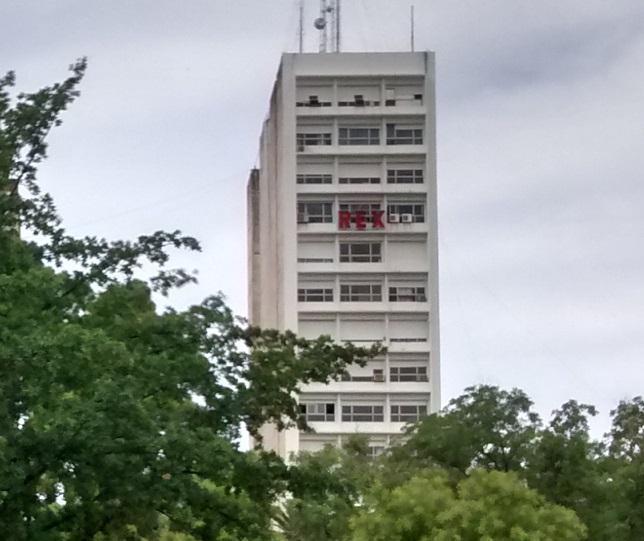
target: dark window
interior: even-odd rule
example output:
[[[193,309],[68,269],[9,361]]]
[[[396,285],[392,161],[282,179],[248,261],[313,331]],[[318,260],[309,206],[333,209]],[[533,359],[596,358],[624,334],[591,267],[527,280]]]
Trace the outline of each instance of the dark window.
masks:
[[[340,302],[380,302],[382,299],[382,286],[379,284],[340,284]]]
[[[427,415],[427,406],[423,404],[424,405],[391,405],[391,422],[413,422],[417,421],[422,417]]]
[[[339,128],[339,145],[376,145],[380,144],[379,132],[380,132],[379,128]]]
[[[333,223],[332,202],[327,202],[302,201],[304,202],[298,202],[298,223]]]
[[[390,382],[424,382],[428,381],[427,372],[427,366],[402,366],[400,367],[390,367]]]
[[[387,169],[387,183],[394,184],[406,184],[417,183],[422,184],[424,181],[423,169]]]
[[[426,302],[425,287],[393,286],[389,288],[389,302]]]
[[[335,403],[311,402],[313,403],[302,403],[299,405],[300,409],[300,414],[309,422],[333,422],[335,419]]]
[[[332,137],[331,133],[298,133],[296,137],[296,142],[298,150],[302,150],[307,146],[332,145]]]
[[[298,302],[333,302],[333,288],[298,288]]]
[[[297,174],[297,184],[332,184],[332,174]]]
[[[405,223],[406,220],[402,219],[401,216],[409,216],[412,222],[417,223],[425,223],[425,205],[420,203],[416,204],[412,203],[394,203],[387,206],[387,215],[389,216],[393,214],[399,216],[399,222]]]
[[[381,262],[381,244],[378,242],[366,242],[362,243],[340,243],[340,262]]]
[[[380,184],[380,178],[378,177],[339,177],[339,184]]]
[[[342,405],[342,421],[349,422],[380,422],[384,421],[384,407],[380,405]]]
[[[403,127],[399,127],[394,124],[387,124],[387,134],[386,141],[387,145],[402,145],[423,144],[423,132],[422,128]]]

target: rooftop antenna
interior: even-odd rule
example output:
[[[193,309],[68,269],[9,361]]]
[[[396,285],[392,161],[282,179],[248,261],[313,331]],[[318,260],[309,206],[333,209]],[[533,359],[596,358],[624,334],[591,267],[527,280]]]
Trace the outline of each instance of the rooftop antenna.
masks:
[[[415,37],[414,32],[415,28],[414,13],[414,5],[411,5],[410,10],[410,42],[411,52],[415,52]]]
[[[341,9],[341,0],[336,0],[335,11],[335,52],[339,53],[341,50],[341,27],[340,23]]]
[[[304,17],[304,0],[299,0],[299,27],[298,31],[299,37],[299,54],[303,53],[303,48],[304,28],[303,23]]]
[[[319,37],[319,52],[323,53],[332,52],[339,52],[339,45],[340,41],[339,32],[339,0],[320,0],[320,16],[314,20],[314,27],[320,32]],[[329,41],[329,26],[331,34]]]

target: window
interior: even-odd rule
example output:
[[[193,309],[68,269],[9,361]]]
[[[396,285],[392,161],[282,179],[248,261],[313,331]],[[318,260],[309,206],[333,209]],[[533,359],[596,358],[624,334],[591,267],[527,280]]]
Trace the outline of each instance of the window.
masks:
[[[373,373],[365,375],[357,375],[351,374],[347,372],[341,376],[341,381],[364,382],[384,382],[384,376],[383,369],[373,369]]]
[[[326,107],[331,106],[331,102],[327,101],[319,101],[319,96],[315,95],[311,95],[308,97],[308,101],[300,101],[296,102],[296,107]]]
[[[406,184],[417,183],[422,184],[424,181],[423,169],[387,169],[387,183],[394,184]]]
[[[425,204],[403,203],[392,203],[387,206],[387,215],[396,214],[400,217],[402,215],[410,215],[413,222],[416,223],[425,223]]]
[[[332,263],[334,258],[313,257],[298,257],[297,260],[298,263]]]
[[[302,149],[306,146],[332,145],[332,136],[330,132],[328,133],[297,133],[296,140],[298,149]]]
[[[408,127],[398,127],[394,124],[387,124],[387,136],[386,141],[387,145],[400,145],[423,144],[423,132],[422,128]]]
[[[356,222],[356,212],[364,212],[364,221],[367,223],[372,223],[373,219],[372,211],[381,211],[381,203],[360,203],[357,202],[353,203],[339,203],[339,211],[344,212],[348,212],[351,214],[350,219],[351,224]]]
[[[333,288],[298,288],[298,302],[333,302]]]
[[[391,422],[413,422],[417,421],[422,417],[427,415],[427,406],[424,404],[420,405],[391,405]]]
[[[382,301],[382,286],[379,284],[340,284],[340,302],[378,302]]]
[[[384,422],[384,407],[381,405],[342,405],[342,421],[347,422]]]
[[[389,288],[389,302],[426,302],[427,300],[425,292],[425,287],[407,286],[394,286]]]
[[[332,184],[332,174],[297,174],[297,184]]]
[[[307,422],[333,422],[335,419],[335,403],[314,402],[309,403],[302,403],[299,405],[300,409],[300,414],[304,417]]]
[[[427,366],[409,366],[393,367],[390,367],[390,382],[424,382],[428,381],[427,372]]]
[[[380,178],[378,177],[339,177],[339,184],[380,184]]]
[[[370,101],[364,99],[364,95],[360,94],[356,94],[354,97],[354,101],[339,101],[337,105],[341,107],[352,106],[368,106],[370,105],[377,106],[381,103],[378,101]]]
[[[312,202],[306,201],[304,202],[298,202],[298,223],[333,223],[332,206],[332,202]]]
[[[360,243],[340,243],[340,262],[354,262],[358,263],[371,262],[381,262],[381,242],[362,242]]]
[[[414,87],[405,86],[397,89],[396,87],[387,87],[385,90],[385,98],[386,96],[385,105],[388,106],[395,106],[399,102],[406,102],[422,104],[423,98],[423,93],[416,93],[419,89],[419,87],[414,88]]]
[[[370,445],[368,448],[368,453],[369,458],[373,460],[381,455],[385,452],[385,448],[384,446]]]
[[[376,145],[380,144],[379,132],[379,128],[339,128],[339,145]]]

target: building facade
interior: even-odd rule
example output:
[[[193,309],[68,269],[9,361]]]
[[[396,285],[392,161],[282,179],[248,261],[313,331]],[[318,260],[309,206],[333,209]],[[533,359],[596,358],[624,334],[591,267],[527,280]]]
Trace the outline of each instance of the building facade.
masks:
[[[296,428],[280,432],[267,425],[263,433],[265,445],[285,457],[303,450],[318,450],[326,444],[341,445],[351,433],[366,434],[373,454],[378,454],[400,433],[405,424],[439,408],[440,400],[434,55],[428,52],[400,53],[283,54],[260,141],[260,168],[252,171],[248,186],[249,316],[251,323],[265,328],[288,329],[310,339],[326,333],[338,341],[367,346],[381,340],[389,352],[362,367],[352,367],[348,378],[328,385],[312,384],[304,387],[299,398],[301,410],[316,433],[300,433]]]

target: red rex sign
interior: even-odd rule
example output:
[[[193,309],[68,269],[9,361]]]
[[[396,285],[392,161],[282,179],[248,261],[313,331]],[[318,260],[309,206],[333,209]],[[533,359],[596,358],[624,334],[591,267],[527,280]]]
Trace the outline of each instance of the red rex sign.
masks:
[[[373,210],[370,214],[371,221],[367,222],[367,213],[363,211],[349,212],[351,211],[338,211],[338,225],[339,229],[350,229],[353,222],[356,229],[363,230],[367,228],[367,223],[371,223],[371,229],[385,229],[383,218],[384,214],[384,210]]]

